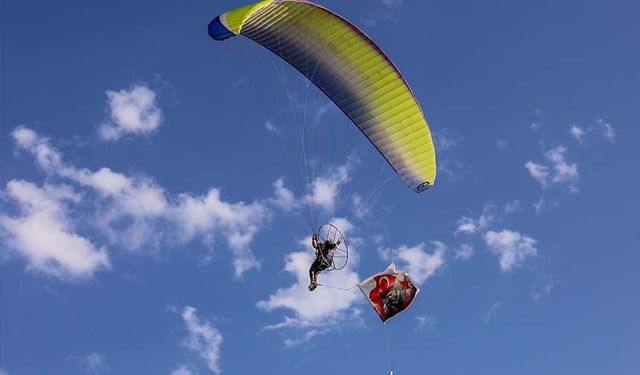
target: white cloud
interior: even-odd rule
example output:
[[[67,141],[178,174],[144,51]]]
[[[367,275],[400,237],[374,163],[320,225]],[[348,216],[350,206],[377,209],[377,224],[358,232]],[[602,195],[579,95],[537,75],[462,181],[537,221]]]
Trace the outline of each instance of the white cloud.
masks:
[[[602,118],[594,120],[596,121],[585,128],[572,124],[569,130],[570,134],[580,143],[582,144],[587,137],[589,135],[595,132],[600,134],[604,138],[611,143],[615,142],[616,133],[612,125],[603,119]]]
[[[469,235],[474,234],[486,228],[494,222],[495,218],[493,214],[494,209],[494,205],[490,203],[484,205],[483,212],[480,217],[476,219],[465,216],[461,217],[457,222],[456,226],[455,234],[461,233]]]
[[[122,174],[113,172],[110,168],[102,168],[97,171],[98,172],[92,173],[86,170],[82,170],[71,174],[71,176],[75,176],[78,181],[84,184],[92,187],[99,191],[102,194],[106,196],[115,196],[122,192],[124,192],[132,189],[133,181]]]
[[[555,285],[551,282],[538,289],[533,290],[532,293],[532,299],[537,303],[544,297],[549,295],[554,286]]]
[[[112,243],[124,246],[133,251],[143,249],[155,249],[160,242],[162,233],[160,221],[169,216],[170,210],[169,198],[163,188],[157,185],[151,180],[143,176],[135,176],[133,177],[125,177],[129,182],[128,187],[113,195],[106,195],[102,201],[102,206],[98,213],[97,225],[102,232],[106,234]],[[99,192],[103,192],[100,187],[88,185]],[[82,184],[82,180],[75,180]]]
[[[342,186],[349,181],[349,174],[353,164],[348,160],[347,163],[331,170],[335,173],[325,175],[314,179],[311,183],[311,192],[305,196],[305,202],[312,204],[320,208],[326,212],[333,212],[338,197]]]
[[[107,252],[104,248],[99,248],[88,239],[74,232],[74,224],[67,214],[66,202],[78,202],[81,197],[66,185],[55,186],[49,185],[40,188],[33,184],[22,180],[11,180],[7,184],[4,194],[18,204],[21,215],[17,217],[4,215],[0,216],[0,226],[4,242],[27,259],[28,268],[64,279],[89,278],[99,269],[109,269],[111,265]]]
[[[274,197],[271,202],[277,207],[281,209],[286,212],[291,211],[300,207],[300,202],[296,198],[294,193],[284,185],[284,178],[280,178],[273,183],[274,190]]]
[[[105,355],[100,353],[93,352],[88,354],[84,359],[86,369],[88,373],[95,375],[104,374],[110,372],[110,367],[106,361]]]
[[[221,200],[219,189],[211,189],[206,196],[193,196],[186,194],[179,194],[179,203],[172,209],[173,213],[171,216],[179,228],[184,240],[188,240],[197,235],[203,236],[206,241],[212,241],[215,233],[225,234],[228,247],[234,252],[234,266],[236,278],[242,276],[244,272],[254,268],[259,268],[260,264],[251,251],[249,246],[264,222],[268,220],[269,213],[267,209],[262,203],[256,202],[249,204],[243,202],[233,203],[228,203]]]
[[[532,177],[545,188],[548,184],[549,175],[549,171],[547,167],[530,161],[525,162],[525,167],[529,172]]]
[[[570,182],[577,180],[579,176],[577,169],[577,164],[573,163],[570,164],[566,162],[565,157],[566,150],[563,146],[559,146],[547,152],[545,156],[550,161],[555,172],[551,182],[555,183],[559,183]]]
[[[440,158],[438,162],[438,173],[446,178],[450,181],[458,181],[464,178],[464,176],[470,174],[473,169],[469,166],[465,165],[461,160],[455,157],[446,157],[444,158]]]
[[[172,371],[170,375],[191,375],[193,374],[191,370],[187,367],[183,365],[179,366],[179,367]]]
[[[439,154],[438,165],[438,171],[441,176],[445,177],[445,179],[452,182],[460,180],[470,173],[472,170],[471,166],[464,163],[460,158],[456,157],[455,150],[460,145],[462,138],[452,134],[446,128],[433,133],[432,134],[436,150]]]
[[[500,221],[500,216],[494,216],[495,206],[493,203],[486,203],[483,209],[483,214],[477,219],[473,219],[468,217],[464,217],[458,221],[458,226],[455,233],[478,234],[488,246],[490,252],[498,256],[501,270],[505,272],[519,266],[528,258],[537,255],[537,250],[535,247],[536,241],[532,238],[515,231],[505,230],[498,232],[489,229],[496,221]],[[468,260],[475,252],[474,247],[469,244],[463,244],[454,249],[454,259],[459,260]],[[520,209],[519,202],[515,200],[506,205],[504,211],[508,213],[514,212]]]
[[[495,302],[485,311],[481,313],[481,318],[484,324],[488,324],[498,316],[503,306],[503,302]]]
[[[25,127],[17,127],[12,134],[19,148],[33,154],[37,163],[46,173],[69,179],[86,188],[91,188],[101,197],[97,202],[96,213],[97,217],[95,225],[114,243],[134,251],[141,249],[155,249],[162,241],[175,239],[180,242],[187,242],[198,236],[202,237],[205,243],[212,244],[215,236],[222,236],[234,255],[234,267],[236,276],[240,276],[248,270],[260,267],[249,247],[259,229],[269,220],[269,212],[266,206],[261,202],[246,203],[242,202],[231,203],[221,200],[219,189],[212,188],[205,196],[198,196],[183,194],[172,196],[150,178],[140,175],[129,176],[115,172],[108,168],[102,168],[94,172],[84,168],[80,168],[64,163],[61,153],[51,146],[48,139]],[[284,190],[276,191],[282,194]],[[282,200],[282,196],[275,198]]]
[[[158,128],[161,122],[162,116],[162,111],[157,107],[156,100],[156,93],[152,90],[145,86],[139,85],[135,85],[130,90],[108,91],[106,93],[109,100],[110,114],[110,121],[102,124],[99,128],[99,134],[104,140],[114,141],[119,139],[123,136],[129,134],[146,134],[151,132]]]
[[[491,252],[499,257],[499,262],[501,271],[506,272],[511,270],[516,267],[520,266],[526,259],[537,255],[537,250],[535,246],[536,241],[532,238],[515,231],[507,230],[503,230],[499,232],[489,231],[484,235],[484,240]]]
[[[188,331],[188,335],[183,342],[184,346],[201,357],[207,363],[207,367],[213,372],[217,374],[221,373],[220,366],[220,347],[223,341],[223,337],[217,328],[208,321],[201,319],[197,316],[197,309],[191,306],[184,306],[182,313],[182,317]]]
[[[457,146],[459,142],[459,139],[450,134],[450,132],[446,129],[441,130],[441,131],[433,133],[433,136],[436,150],[439,152],[443,152],[453,148]]]
[[[602,135],[610,142],[614,142],[616,134],[612,126],[607,122],[603,119],[597,119],[596,122],[596,127],[598,127],[601,131]]]
[[[455,233],[473,234],[487,226],[490,222],[489,218],[482,215],[479,219],[475,219],[467,217],[466,216],[461,218],[457,221],[457,227]]]
[[[284,341],[284,345],[288,348],[297,346],[306,343],[310,342],[314,337],[325,333],[324,330],[318,329],[312,329],[305,332],[301,337],[297,338],[286,338]]]
[[[58,152],[50,147],[48,138],[42,137],[40,136],[33,130],[21,125],[14,129],[11,134],[19,148],[28,149],[34,156],[41,167],[45,170],[57,169],[60,168],[61,162],[61,157]]]
[[[408,273],[417,284],[423,284],[426,280],[434,275],[436,271],[442,267],[445,263],[445,253],[448,247],[440,241],[432,241],[433,249],[431,253],[428,253],[424,243],[411,247],[404,245],[394,249],[383,249],[378,252],[384,261],[394,261],[398,267]]]
[[[575,125],[577,124],[572,124],[570,127],[569,131],[570,133],[578,142],[582,143],[585,135],[585,131],[582,127]]]
[[[268,120],[269,121],[265,121],[264,125],[266,130],[271,133],[277,134],[281,133],[280,132],[273,122]]]
[[[422,316],[416,316],[416,320],[418,324],[417,327],[418,330],[425,330],[423,329],[432,330],[435,328],[437,321],[436,319],[430,316],[424,315],[420,315]]]
[[[387,6],[390,7],[400,7],[404,5],[404,0],[382,0],[382,3]]]
[[[559,146],[546,152],[545,157],[551,166],[545,166],[529,161],[525,163],[525,167],[533,178],[540,183],[543,189],[545,189],[554,184],[568,184],[571,191],[577,191],[575,184],[579,178],[578,167],[576,163],[568,163],[565,158],[566,150],[565,146]]]
[[[544,194],[540,196],[538,200],[532,203],[536,213],[540,213],[546,210],[549,210],[555,208],[559,206],[559,202],[556,200],[546,198]]]
[[[513,213],[521,211],[521,208],[519,200],[513,200],[506,205],[504,209],[505,213]]]
[[[330,172],[316,177],[309,181],[307,192],[301,197],[297,197],[290,189],[285,186],[284,179],[280,178],[274,182],[274,196],[270,201],[274,206],[286,212],[288,212],[302,207],[306,209],[310,207],[318,208],[325,213],[332,214],[336,207],[342,188],[350,180],[349,175],[352,171],[354,164],[354,157],[349,157],[347,161],[342,165],[332,168],[325,168]]]
[[[463,244],[454,250],[454,258],[456,259],[463,260],[467,260],[471,258],[473,256],[474,252],[474,248],[472,245],[468,244]]]
[[[48,174],[56,174],[73,180],[83,185],[91,187],[95,189],[103,195],[108,196],[115,196],[127,190],[132,189],[133,182],[127,177],[119,173],[115,173],[108,168],[102,168],[96,172],[92,172],[86,169],[80,169],[67,165],[63,162],[61,153],[50,145],[50,140],[38,134],[33,130],[24,126],[19,126],[11,133],[15,141],[18,148],[28,152],[34,156],[39,167]]]
[[[323,98],[321,103],[316,103],[310,107],[313,109],[311,126],[312,125],[314,126],[319,124],[324,116],[331,111],[336,110],[336,106],[333,102],[325,100]]]
[[[380,5],[375,5],[369,9],[365,18],[360,20],[361,23],[369,28],[377,27],[380,23],[385,22],[400,23],[404,8],[404,0],[381,0]]]
[[[531,295],[532,300],[536,303],[538,303],[544,298],[550,295],[552,291],[556,284],[554,278],[547,275],[541,278],[542,283],[538,285],[532,290]]]

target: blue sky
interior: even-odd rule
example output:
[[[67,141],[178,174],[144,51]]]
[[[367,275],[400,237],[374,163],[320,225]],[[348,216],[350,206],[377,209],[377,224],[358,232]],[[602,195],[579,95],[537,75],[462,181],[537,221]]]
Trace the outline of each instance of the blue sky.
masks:
[[[436,187],[415,196],[396,177],[374,192],[361,211],[357,210],[374,185],[392,174],[379,155],[337,109],[298,75],[249,41],[236,38],[220,44],[209,39],[205,27],[212,17],[245,3],[228,1],[163,2],[11,1],[2,2],[1,29],[0,216],[0,374],[242,374],[263,371],[282,374],[386,373],[384,326],[361,295],[335,289],[306,290],[306,274],[312,255],[309,227],[331,219],[347,232],[352,258],[346,269],[321,276],[321,283],[348,288],[393,262],[410,273],[423,289],[411,308],[388,323],[391,366],[396,374],[448,373],[453,374],[633,374],[640,368],[640,302],[638,298],[640,247],[638,122],[640,102],[639,4],[631,1],[452,1],[442,2],[403,0],[325,1],[321,3],[358,25],[392,57],[421,103],[435,137],[439,171]],[[307,114],[311,190],[302,187],[296,147],[282,147],[299,124],[294,119]],[[305,205],[314,207],[311,223]]]

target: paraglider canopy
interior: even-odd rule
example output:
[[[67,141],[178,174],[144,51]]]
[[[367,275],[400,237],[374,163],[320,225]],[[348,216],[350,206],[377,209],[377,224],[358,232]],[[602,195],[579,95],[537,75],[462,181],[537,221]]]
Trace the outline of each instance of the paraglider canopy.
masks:
[[[436,174],[436,158],[431,134],[426,120],[416,99],[404,78],[388,56],[366,35],[349,21],[327,9],[307,1],[297,0],[265,0],[221,14],[210,22],[208,29],[209,35],[216,40],[224,40],[237,35],[244,35],[265,47],[282,58],[303,74],[336,104],[362,132],[383,156],[401,179],[414,191],[419,193],[434,185]]]

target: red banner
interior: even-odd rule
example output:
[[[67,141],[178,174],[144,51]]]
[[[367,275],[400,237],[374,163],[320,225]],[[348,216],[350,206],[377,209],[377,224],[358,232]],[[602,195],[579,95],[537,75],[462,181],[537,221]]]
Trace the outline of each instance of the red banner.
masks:
[[[409,276],[409,275],[402,271],[396,271],[393,262],[384,272],[374,275],[359,283],[358,287],[369,301],[383,322],[384,322],[408,308],[415,298],[419,291]]]

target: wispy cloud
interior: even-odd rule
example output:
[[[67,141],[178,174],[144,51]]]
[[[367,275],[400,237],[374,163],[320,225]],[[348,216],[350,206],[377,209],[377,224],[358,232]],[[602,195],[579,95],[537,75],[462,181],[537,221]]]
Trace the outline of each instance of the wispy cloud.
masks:
[[[504,210],[505,213],[515,213],[521,211],[522,208],[521,207],[519,200],[513,200],[505,205]]]
[[[581,144],[585,143],[587,136],[594,133],[598,134],[606,140],[611,143],[615,142],[616,133],[613,127],[610,123],[603,119],[599,118],[585,128],[577,125],[576,124],[572,124],[569,129],[569,133]]]
[[[362,19],[365,26],[370,27],[376,27],[382,22],[386,22],[399,23],[404,7],[404,0],[381,0],[378,6],[373,5],[373,9],[368,16]]]
[[[301,203],[295,196],[293,192],[285,186],[284,178],[279,178],[273,183],[274,191],[274,196],[272,202],[275,206],[287,212],[294,210],[300,207]]]
[[[182,365],[178,367],[171,372],[170,375],[191,375],[193,374],[191,370],[187,367],[183,365]]]
[[[577,163],[571,163],[566,160],[566,155],[567,149],[563,146],[558,146],[546,152],[544,155],[549,165],[543,165],[530,161],[525,162],[525,167],[533,178],[545,189],[556,184],[569,186],[570,191],[577,191],[576,185],[579,179],[578,167]]]
[[[496,318],[499,314],[503,307],[503,303],[501,302],[495,302],[486,310],[480,313],[481,317],[481,318],[484,324],[488,324]]]
[[[243,202],[229,203],[222,200],[220,190],[212,187],[206,195],[194,196],[187,194],[178,194],[178,203],[169,210],[169,216],[180,229],[185,241],[189,240],[197,236],[201,236],[208,242],[213,241],[212,234],[217,233],[225,236],[228,247],[234,252],[234,267],[236,276],[240,277],[247,271],[254,268],[259,268],[260,264],[254,256],[249,247],[259,229],[268,218],[268,210],[262,203],[258,202],[247,204]]]
[[[106,374],[110,371],[110,367],[106,360],[105,354],[95,352],[91,352],[93,353],[88,354],[84,359],[85,368],[88,373],[94,375]]]
[[[556,284],[555,280],[551,277],[547,276],[542,278],[541,284],[535,287],[531,292],[531,297],[534,302],[539,303],[543,299],[551,294],[551,290],[552,291]]]
[[[264,125],[266,130],[271,133],[277,134],[281,134],[279,130],[272,121],[266,121]]]
[[[332,169],[332,173],[317,177],[312,181],[309,193],[304,197],[304,201],[308,204],[311,204],[323,210],[327,213],[330,213],[334,211],[338,196],[342,187],[350,180],[349,175],[353,167],[353,163],[348,160],[345,164],[341,165],[334,169]]]
[[[285,347],[293,347],[310,342],[315,336],[320,335],[324,333],[324,331],[320,329],[310,329],[304,333],[304,334],[297,338],[285,338],[284,343]]]
[[[156,102],[156,92],[143,85],[135,85],[128,90],[112,91],[107,91],[108,103],[110,110],[110,119],[99,126],[99,134],[102,139],[110,141],[115,141],[126,135],[130,134],[139,135],[151,133],[159,127],[162,119],[162,112]]]
[[[422,284],[429,278],[435,275],[438,270],[446,264],[445,253],[448,247],[443,243],[439,241],[432,241],[432,251],[430,253],[423,242],[415,246],[407,246],[403,245],[392,249],[380,249],[379,253],[382,259],[386,261],[394,261],[399,269],[405,270],[417,284]]]
[[[390,7],[400,7],[404,5],[404,0],[382,0],[382,3],[387,6]]]
[[[474,253],[474,249],[473,245],[467,244],[463,244],[458,247],[454,249],[454,258],[457,260],[466,260],[470,259],[473,255]]]
[[[579,142],[582,143],[585,135],[585,131],[582,127],[575,125],[577,124],[572,124],[569,129],[569,133]]]
[[[416,316],[417,325],[417,329],[420,330],[433,330],[437,324],[437,320],[433,317],[426,315],[419,315],[421,316]]]
[[[576,163],[568,163],[565,158],[566,148],[559,146],[547,152],[546,157],[552,164],[555,173],[554,174],[551,181],[553,183],[570,183],[576,181],[579,177]]]
[[[25,127],[17,127],[12,134],[19,149],[26,151],[34,156],[39,167],[49,175],[67,179],[85,189],[84,193],[97,193],[95,226],[102,231],[112,243],[134,250],[145,248],[154,250],[163,241],[168,239],[179,242],[187,242],[199,236],[207,246],[213,246],[215,238],[219,236],[226,240],[226,245],[233,251],[235,275],[239,277],[248,270],[258,268],[259,264],[250,249],[250,245],[258,231],[270,219],[270,210],[264,202],[256,201],[251,203],[239,202],[232,203],[222,200],[220,189],[212,188],[204,195],[181,194],[172,195],[148,177],[141,175],[130,176],[104,168],[94,171],[64,163],[62,154],[50,144],[48,139]]]
[[[615,140],[616,134],[614,129],[611,124],[606,121],[603,119],[597,119],[595,123],[595,126],[600,129],[602,135],[610,142],[614,142]]]
[[[209,321],[200,318],[197,314],[197,309],[191,306],[185,306],[182,311],[182,317],[188,332],[187,336],[183,341],[184,346],[204,360],[211,371],[217,374],[221,373],[220,366],[220,347],[223,341],[223,337],[217,328]]]
[[[445,177],[449,181],[456,181],[462,179],[465,175],[469,174],[471,170],[470,166],[463,162],[456,154],[456,149],[460,148],[462,141],[462,137],[454,134],[446,128],[433,132],[432,135],[434,142],[434,146],[438,155],[438,170],[441,176]]]
[[[307,208],[312,207],[321,211],[326,214],[333,214],[336,208],[336,203],[340,201],[340,196],[345,185],[350,182],[350,174],[352,173],[355,163],[352,158],[347,158],[344,164],[326,169],[331,171],[315,177],[309,183],[304,194],[300,196],[296,196],[294,192],[286,186],[283,176],[276,180],[273,185],[274,189],[274,197],[269,201],[272,205],[286,212],[289,212],[301,208]],[[351,200],[358,200],[360,196],[354,195]]]
[[[500,268],[502,272],[510,271],[517,267],[522,265],[526,259],[537,255],[536,242],[533,238],[524,235],[517,231],[506,229],[499,231],[493,230],[497,223],[502,222],[502,216],[519,210],[519,202],[516,200],[510,202],[504,206],[504,210],[497,210],[495,204],[491,202],[486,203],[483,207],[483,213],[477,218],[473,218],[465,216],[458,220],[454,234],[463,234],[476,236],[487,245],[490,252],[498,257]],[[469,244],[462,244],[454,249],[454,259],[459,260],[468,260],[475,252],[473,245]]]
[[[537,255],[536,242],[533,238],[529,237],[518,232],[505,229],[499,232],[489,231],[484,235],[484,240],[491,252],[499,257],[500,271],[507,272],[517,267],[521,266],[526,259]]]
[[[465,216],[461,217],[457,222],[456,231],[453,233],[458,234],[460,233],[469,235],[474,234],[483,230],[493,223],[495,219],[494,213],[495,209],[494,205],[490,203],[483,205],[483,213],[477,218],[473,218]]]
[[[549,171],[548,167],[535,163],[531,161],[525,162],[525,167],[533,178],[545,188],[546,188],[549,177]]]
[[[540,213],[546,210],[549,210],[555,208],[559,206],[559,202],[557,200],[551,199],[547,197],[543,194],[541,194],[539,198],[532,204],[536,213]]]
[[[440,131],[434,131],[432,134],[434,141],[436,150],[439,152],[443,152],[454,148],[459,145],[460,139],[451,134],[449,130],[445,128]]]
[[[558,205],[560,201],[549,198],[549,193],[553,187],[561,187],[572,193],[580,192],[578,186],[581,178],[577,162],[568,161],[568,148],[562,144],[542,152],[545,160],[542,162],[529,160],[523,165],[529,174],[535,181],[539,183],[543,191],[539,199],[533,203],[536,212],[540,212]],[[588,125],[580,125],[576,123],[571,123],[567,130],[569,136],[583,146],[589,146],[594,135],[598,135],[610,142],[614,142],[616,135],[615,131],[612,125],[600,117]]]

